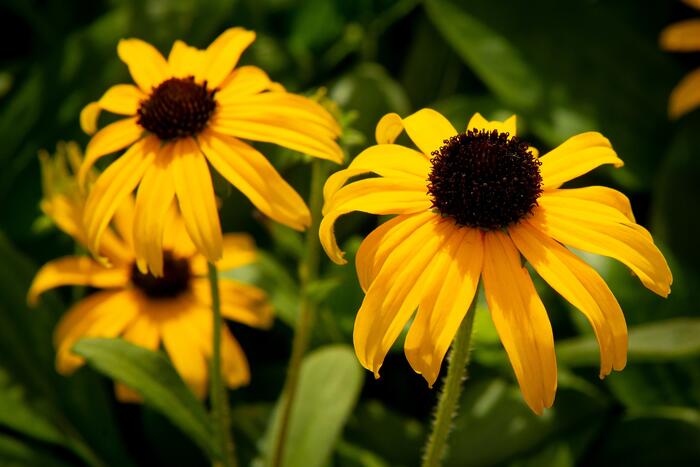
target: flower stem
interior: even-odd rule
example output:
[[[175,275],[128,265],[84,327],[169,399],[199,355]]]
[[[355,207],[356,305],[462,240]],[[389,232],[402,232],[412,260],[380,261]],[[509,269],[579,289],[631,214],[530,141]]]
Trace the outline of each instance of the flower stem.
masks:
[[[309,295],[309,285],[317,278],[320,261],[320,246],[318,235],[321,213],[323,184],[325,180],[326,170],[323,161],[315,159],[312,163],[312,171],[309,204],[311,215],[311,225],[306,235],[305,256],[299,268],[300,284],[300,311],[296,323],[289,366],[285,383],[282,394],[279,423],[274,443],[270,466],[277,467],[282,465],[293,405],[298,385],[300,367],[310,341],[316,313],[316,305]]]
[[[470,308],[462,322],[452,345],[449,358],[448,370],[441,393],[440,393],[431,435],[426,446],[422,464],[423,467],[437,467],[441,465],[445,454],[448,437],[452,429],[452,422],[456,414],[459,400],[463,387],[463,382],[466,378],[470,355],[470,344],[476,307],[477,297],[475,296]]]
[[[214,432],[222,452],[223,457],[221,464],[225,467],[236,467],[236,463],[233,440],[231,436],[229,410],[226,388],[223,382],[221,371],[221,338],[223,322],[222,318],[217,267],[213,264],[208,262],[208,275],[211,291],[213,319],[213,331],[210,396],[211,402],[211,415],[214,426]]]

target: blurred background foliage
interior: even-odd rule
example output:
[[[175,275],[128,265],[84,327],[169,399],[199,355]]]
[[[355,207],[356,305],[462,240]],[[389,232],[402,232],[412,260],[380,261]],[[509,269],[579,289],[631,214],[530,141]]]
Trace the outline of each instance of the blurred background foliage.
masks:
[[[624,308],[631,331],[628,368],[601,381],[597,378],[598,350],[584,318],[541,282],[537,283],[554,326],[561,377],[555,407],[536,418],[524,404],[484,306],[478,310],[474,359],[446,462],[448,466],[699,465],[700,457],[700,320],[697,315],[700,284],[698,207],[700,203],[700,110],[672,123],[667,117],[667,98],[673,86],[700,58],[663,53],[658,47],[658,33],[671,22],[693,17],[696,12],[673,0],[491,0],[487,2],[472,0],[178,0],[4,0],[0,1],[0,343],[0,465],[53,466],[80,465],[206,465],[206,432],[191,442],[178,428],[182,416],[200,417],[199,411],[163,411],[157,378],[168,365],[156,358],[138,371],[151,377],[146,406],[120,405],[113,398],[111,382],[99,372],[115,377],[135,369],[106,362],[87,342],[80,349],[92,364],[66,379],[53,371],[52,327],[71,301],[70,291],[47,295],[36,310],[25,307],[25,293],[38,264],[74,251],[74,244],[40,215],[39,148],[53,149],[59,140],[88,141],[78,126],[78,111],[111,84],[129,81],[126,68],[115,56],[117,40],[134,35],[153,43],[165,53],[176,38],[204,48],[221,30],[236,24],[256,30],[259,36],[242,61],[260,66],[291,90],[312,94],[322,87],[343,111],[344,143],[350,157],[373,141],[373,128],[379,117],[390,110],[405,115],[426,105],[442,111],[461,129],[476,110],[493,119],[517,113],[520,132],[543,151],[582,131],[599,130],[609,137],[626,164],[623,170],[599,169],[579,183],[610,185],[629,193],[638,221],[650,228],[671,264],[675,279],[671,296],[665,301],[648,292],[625,268],[599,256],[587,258],[602,272]],[[417,466],[436,396],[406,363],[399,342],[387,359],[380,381],[358,367],[351,350],[352,323],[362,297],[352,266],[326,265],[313,293],[320,304],[313,351],[304,362],[299,399],[293,417],[286,466]],[[225,273],[266,287],[279,313],[272,333],[232,326],[252,362],[252,385],[230,393],[238,454],[243,465],[263,465],[268,441],[275,428],[275,406],[283,382],[297,306],[296,263],[302,251],[302,236],[263,219],[240,194],[218,181],[224,231],[251,231],[265,252],[255,266]],[[276,165],[303,195],[308,192],[309,169],[302,156],[266,147]],[[368,216],[350,215],[338,224],[338,234],[351,258],[361,239],[378,222]],[[189,395],[177,393],[172,400],[187,407]]]

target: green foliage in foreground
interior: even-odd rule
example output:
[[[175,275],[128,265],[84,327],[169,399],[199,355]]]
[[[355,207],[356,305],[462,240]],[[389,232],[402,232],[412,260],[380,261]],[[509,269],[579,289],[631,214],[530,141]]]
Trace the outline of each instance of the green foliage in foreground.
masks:
[[[522,135],[544,150],[577,133],[595,129],[608,136],[627,165],[621,170],[598,170],[582,183],[616,186],[630,195],[638,221],[650,228],[674,270],[673,294],[666,301],[652,295],[624,268],[604,258],[587,258],[602,272],[624,308],[630,328],[629,367],[601,382],[597,377],[598,351],[586,320],[543,284],[537,283],[555,328],[561,377],[555,407],[539,418],[525,407],[485,309],[477,313],[474,359],[446,462],[449,466],[691,465],[700,463],[700,256],[697,208],[700,203],[700,111],[673,123],[666,118],[669,91],[693,65],[658,49],[657,34],[669,23],[696,15],[691,9],[671,0],[566,1],[466,0],[316,0],[204,1],[117,0],[89,2],[51,0],[3,2],[0,7],[0,28],[6,35],[0,58],[0,421],[0,466],[207,465],[215,455],[205,408],[191,395],[162,355],[135,348],[121,341],[84,340],[75,346],[90,364],[67,379],[54,372],[51,333],[56,321],[80,292],[46,294],[37,310],[25,307],[25,294],[36,268],[47,260],[73,252],[74,246],[39,215],[40,190],[37,149],[52,149],[58,140],[88,141],[78,127],[78,110],[111,84],[128,81],[126,69],[115,57],[117,39],[136,35],[165,50],[177,37],[202,47],[223,28],[238,24],[256,30],[258,39],[243,60],[262,67],[291,90],[310,93],[322,85],[347,114],[345,142],[351,156],[373,141],[373,124],[386,112],[405,114],[427,105],[442,111],[461,129],[475,110],[497,119],[517,112]],[[326,264],[313,290],[320,307],[312,352],[305,358],[285,466],[417,466],[436,395],[405,363],[399,342],[383,367],[380,381],[359,368],[350,347],[353,319],[362,297],[353,268]],[[261,285],[271,296],[279,317],[271,333],[233,327],[251,361],[252,385],[230,393],[234,436],[241,465],[266,465],[269,440],[275,431],[275,415],[298,306],[296,267],[303,245],[300,234],[260,220],[240,194],[219,183],[224,231],[251,231],[265,252],[256,266],[224,273]],[[300,156],[266,147],[279,170],[303,195],[308,192],[309,168]],[[348,232],[369,232],[376,220],[355,214],[338,223],[338,233],[351,261],[360,239]],[[114,400],[111,378],[135,385],[145,398],[144,405],[121,405]]]

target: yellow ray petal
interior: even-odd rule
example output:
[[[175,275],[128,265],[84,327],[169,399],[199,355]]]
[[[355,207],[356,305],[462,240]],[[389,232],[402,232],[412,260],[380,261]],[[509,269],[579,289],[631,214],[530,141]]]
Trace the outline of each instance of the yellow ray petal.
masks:
[[[546,311],[537,293],[527,270],[521,266],[519,254],[509,237],[500,232],[492,231],[485,234],[485,244],[483,278],[486,297],[493,322],[510,360],[525,400],[535,413],[542,414],[544,409],[552,406],[557,386],[557,371],[552,330]]]
[[[151,165],[155,156],[155,151],[159,144],[156,138],[148,137],[134,145],[113,163],[99,176],[92,189],[86,202],[84,214],[84,223],[87,233],[88,247],[93,254],[99,254],[101,237],[118,208],[125,202],[140,181],[147,168]]]
[[[671,94],[669,101],[669,114],[671,118],[678,118],[690,111],[700,106],[700,69],[696,69],[684,77],[678,85],[674,89]]]
[[[123,334],[123,338],[127,341],[144,348],[154,351],[158,350],[160,343],[160,333],[158,328],[147,315],[141,315],[135,319],[128,325]],[[117,399],[123,403],[139,403],[143,402],[143,397],[136,391],[121,383],[115,383],[115,394]]]
[[[120,150],[134,143],[142,137],[143,129],[136,123],[138,118],[134,117],[120,120],[105,127],[93,136],[87,146],[85,156],[78,174],[78,180],[81,187],[84,187],[91,169],[97,160],[102,157]]]
[[[197,248],[210,262],[217,262],[222,256],[222,235],[211,176],[204,156],[193,140],[189,138],[183,138],[174,143],[173,157],[170,163],[178,202],[188,234]]]
[[[382,117],[376,125],[375,134],[375,138],[378,144],[393,144],[404,129],[403,122],[400,116],[396,113],[388,113]]]
[[[545,193],[545,197],[551,194],[556,194],[556,196],[574,198],[604,204],[611,207],[621,212],[630,222],[635,222],[635,220],[629,199],[622,193],[609,187],[601,186],[588,186],[588,187],[569,189],[561,189]]]
[[[40,295],[46,291],[57,287],[69,285],[91,286],[97,288],[115,288],[125,286],[129,279],[129,272],[127,268],[107,268],[88,257],[71,256],[57,259],[46,263],[36,274],[28,292],[28,302],[32,305],[36,304]]]
[[[391,144],[371,146],[357,155],[346,169],[337,172],[330,176],[324,186],[324,199],[328,202],[341,187],[346,183],[349,178],[372,172],[383,177],[408,178],[424,182],[427,191],[428,177],[430,170],[430,163],[423,154],[403,146]]]
[[[257,94],[269,89],[273,83],[265,72],[259,68],[254,66],[243,66],[234,70],[225,80],[220,86],[220,90],[216,95],[216,101],[224,105],[231,102],[235,102],[235,99],[242,96],[247,96]]]
[[[683,0],[683,2],[690,6],[700,10],[700,0]]]
[[[230,280],[220,280],[219,285],[221,300],[222,314],[225,318],[257,328],[268,328],[272,326],[273,320],[273,311],[264,291],[254,286]],[[207,279],[198,279],[193,282],[193,293],[199,303],[209,310],[211,306],[211,290]]]
[[[511,136],[516,136],[517,127],[516,124],[516,116],[513,115],[504,121],[497,121],[499,120],[490,121],[486,120],[481,114],[477,112],[472,117],[467,125],[466,130],[482,130],[491,131],[495,130],[501,133],[507,133]]]
[[[374,214],[407,214],[430,210],[431,203],[426,193],[427,189],[424,182],[417,182],[410,180],[374,178],[358,181],[350,184],[337,191],[331,199],[326,201],[326,211],[320,225],[319,234],[322,245],[331,260],[339,264],[345,264],[344,255],[337,244],[334,232],[334,225],[338,217],[354,211],[359,211]]]
[[[180,40],[176,40],[173,44],[168,59],[169,72],[173,77],[184,78],[194,76],[197,82],[203,81],[203,63],[205,56],[204,52],[188,45]]]
[[[162,339],[164,347],[174,366],[182,378],[198,398],[202,399],[206,396],[208,380],[208,369],[205,354],[198,341],[206,336],[198,336],[192,332],[193,319],[189,319],[191,313],[181,313],[179,317],[166,320],[162,323]],[[191,306],[182,301],[178,306],[187,307]]]
[[[413,369],[422,375],[431,387],[437,379],[443,359],[452,341],[474,298],[483,266],[483,233],[477,229],[462,228],[449,241],[445,248],[439,251],[428,279],[430,283],[406,338],[404,349],[407,358]]]
[[[104,110],[117,114],[131,116],[136,114],[141,102],[148,97],[137,87],[129,84],[117,84],[108,89],[98,102],[99,106]]]
[[[235,67],[244,51],[255,39],[255,33],[236,26],[225,31],[206,49],[202,67],[203,69],[203,78],[206,82],[209,89],[214,89],[218,87]]]
[[[531,221],[534,227],[562,243],[581,250],[614,258],[626,265],[636,274],[647,288],[664,297],[669,294],[672,276],[664,257],[652,241],[650,235],[642,227],[632,223],[615,222],[604,218],[584,219],[576,212],[566,208],[548,206],[546,209],[542,206],[536,209]]]
[[[690,19],[684,21],[678,22],[670,25],[663,30],[660,37],[660,44],[663,49],[671,51],[688,52],[700,50],[700,19]]]
[[[434,110],[426,108],[420,110],[409,116],[403,119],[403,124],[407,134],[416,145],[426,156],[430,157],[433,151],[439,150],[444,144],[444,141],[458,134],[450,122],[443,116]]]
[[[223,253],[222,259],[216,263],[217,268],[220,272],[224,272],[250,264],[254,263],[257,257],[257,253],[254,240],[250,235],[239,233],[237,234],[224,234],[222,239]],[[206,260],[203,256],[197,255],[191,259],[190,264],[193,275],[202,276],[207,275],[207,265]]]
[[[600,275],[583,261],[560,244],[539,231],[526,221],[509,229],[510,236],[520,251],[542,278],[546,281],[567,300],[584,314],[593,328],[600,347],[600,378],[608,375],[613,369],[620,370],[626,365],[627,339],[627,330],[622,310]]]
[[[140,270],[145,273],[148,268],[157,278],[163,275],[163,237],[168,213],[172,206],[175,195],[175,190],[169,166],[170,161],[173,155],[173,145],[169,144],[159,150],[153,162],[146,172],[138,188],[133,226],[134,250]]]
[[[251,146],[235,138],[206,131],[200,136],[200,147],[213,167],[225,178],[238,189],[263,213],[274,220],[297,230],[303,230],[310,225],[310,213],[302,198],[295,191],[280,175],[268,160],[259,152]]]
[[[153,46],[139,39],[123,39],[118,43],[117,52],[119,57],[127,66],[134,81],[144,93],[150,94],[153,88],[170,77],[167,63],[160,52]]]
[[[540,158],[543,183],[542,187],[544,190],[557,188],[565,182],[580,176],[604,164],[612,164],[616,167],[620,167],[624,164],[617,156],[608,139],[596,132],[588,132],[572,137],[556,148]]]
[[[353,336],[356,354],[362,365],[379,377],[379,371],[386,354],[417,307],[427,290],[427,272],[432,262],[438,253],[458,230],[451,220],[434,216],[433,220],[428,222],[419,228],[390,254],[374,281],[370,285],[356,318]]]
[[[97,124],[99,116],[101,112],[102,108],[98,102],[91,102],[82,109],[79,117],[80,121],[81,128],[85,133],[89,135],[93,135],[97,130]]]

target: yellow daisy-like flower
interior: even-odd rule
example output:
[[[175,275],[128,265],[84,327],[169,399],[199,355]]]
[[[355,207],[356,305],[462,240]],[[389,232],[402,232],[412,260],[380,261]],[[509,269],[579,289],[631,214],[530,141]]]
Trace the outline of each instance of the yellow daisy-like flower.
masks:
[[[552,331],[549,319],[522,258],[565,298],[586,315],[594,330],[601,349],[600,377],[626,365],[627,329],[619,304],[599,274],[563,245],[614,258],[628,266],[647,288],[664,297],[670,292],[671,272],[648,232],[635,223],[628,199],[618,191],[600,186],[563,190],[560,185],[603,164],[623,165],[607,139],[597,132],[578,134],[542,157],[516,135],[515,115],[504,122],[486,121],[479,113],[473,116],[465,133],[460,133],[441,114],[426,108],[404,119],[390,113],[379,122],[376,134],[378,143],[359,154],[347,168],[331,175],[324,188],[325,203],[319,238],[333,262],[345,263],[332,229],[338,217],[352,211],[397,215],[366,236],[357,253],[356,266],[360,284],[366,294],[354,325],[354,346],[361,364],[378,375],[385,356],[417,308],[403,348],[412,367],[432,385],[436,380],[444,357],[482,279],[491,316],[512,365],[527,404],[538,414],[552,405],[558,380]],[[392,143],[404,129],[419,151]],[[369,173],[381,176],[347,183],[349,178]]]
[[[662,48],[669,51],[684,52],[700,52],[700,18],[696,18],[679,22],[667,27],[661,34],[660,41]],[[700,106],[700,68],[689,73],[674,89],[669,99],[669,115],[673,118],[677,118]],[[689,5],[700,10],[700,0],[683,0]]]
[[[98,251],[102,235],[119,205],[138,186],[134,224],[135,253],[143,272],[148,266],[155,275],[162,274],[162,244],[164,215],[176,199],[187,230],[198,251],[213,262],[222,257],[222,235],[208,163],[249,198],[262,213],[279,222],[301,231],[310,224],[310,213],[301,197],[283,179],[265,157],[242,139],[275,144],[319,158],[342,162],[342,151],[334,140],[341,134],[337,122],[321,105],[306,98],[287,92],[258,68],[251,66],[235,67],[242,53],[255,39],[255,33],[238,27],[224,31],[206,50],[198,50],[178,40],[174,43],[167,60],[152,46],[138,39],[127,39],[119,42],[117,50],[120,59],[127,65],[136,85],[122,84],[113,86],[96,102],[89,104],[81,114],[81,126],[90,134],[96,132],[99,111],[105,110],[125,117],[95,133],[86,149],[86,157],[79,174],[81,185],[93,164],[104,156],[129,147],[96,181],[88,199],[84,215],[89,249],[94,253]]]
[[[35,303],[43,292],[57,287],[70,285],[87,286],[99,289],[74,305],[58,323],[54,336],[54,343],[57,349],[56,366],[60,373],[69,374],[84,363],[83,359],[70,351],[74,343],[82,337],[121,337],[137,345],[154,350],[162,345],[180,374],[199,398],[206,396],[208,376],[208,359],[211,355],[212,335],[211,299],[206,260],[196,249],[187,234],[181,220],[170,213],[163,245],[163,273],[159,278],[136,267],[134,248],[127,239],[131,235],[133,220],[133,200],[128,198],[115,218],[114,227],[106,229],[99,253],[107,258],[111,267],[85,256],[68,256],[49,262],[39,270],[28,292],[28,302]],[[60,151],[56,164],[43,163],[48,190],[41,207],[58,225],[80,243],[84,240],[85,231],[78,222],[85,201],[77,196],[77,185],[60,169],[62,157]],[[272,310],[263,291],[255,287],[230,280],[220,280],[222,316],[254,327],[267,328],[272,324]],[[247,360],[240,346],[225,326],[222,331],[222,372],[227,385],[232,388],[249,383],[250,378]],[[255,260],[256,252],[253,240],[246,234],[226,234],[222,240],[223,258],[217,262],[218,269],[225,270],[251,263]],[[138,395],[122,385],[117,385],[117,396],[124,401],[138,401]],[[57,178],[65,182],[57,185]]]

